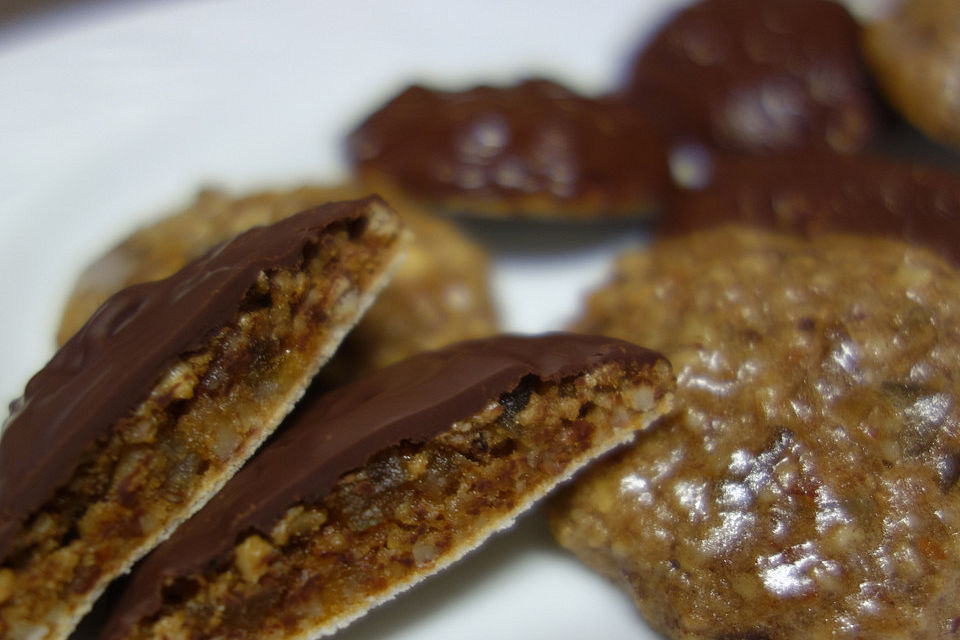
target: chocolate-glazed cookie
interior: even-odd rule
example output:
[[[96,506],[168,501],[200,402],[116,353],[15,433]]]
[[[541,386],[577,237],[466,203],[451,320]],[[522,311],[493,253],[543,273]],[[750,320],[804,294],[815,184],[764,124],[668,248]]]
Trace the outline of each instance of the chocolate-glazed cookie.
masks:
[[[859,58],[859,26],[840,4],[824,0],[704,0],[678,12],[636,56],[625,92],[644,111],[653,115],[673,138],[694,138],[729,149],[753,152],[768,152],[817,146],[847,153],[862,148],[873,134],[878,116],[868,76]]]
[[[879,85],[892,105],[911,123],[932,139],[960,148],[960,10],[953,0],[904,0],[890,16],[867,25],[862,38],[864,55]]]
[[[421,350],[438,348],[457,341],[496,334],[497,320],[488,283],[489,262],[485,251],[447,221],[432,216],[392,195],[389,202],[415,236],[392,280],[350,334],[322,375],[331,383],[341,382],[362,372],[389,364]],[[63,313],[58,339],[65,342],[107,296],[126,286],[166,277],[213,246],[257,225],[269,224],[310,207],[331,201],[362,197],[370,192],[356,185],[306,186],[280,191],[266,191],[238,196],[211,189],[203,190],[190,206],[140,229],[87,267],[80,276]]]
[[[672,378],[668,364],[660,355],[616,339],[557,333],[540,337],[501,337],[465,343],[415,356],[323,396],[309,394],[280,434],[216,498],[137,568],[107,628],[106,638],[316,637],[330,633],[431,573],[443,568],[508,524],[530,504],[593,457],[626,440],[668,410]]]
[[[551,526],[561,543],[628,590],[651,625],[675,639],[706,640],[729,638],[796,640],[831,638],[949,638],[956,635],[960,611],[960,387],[960,271],[933,253],[892,239],[826,233],[812,239],[729,226],[666,239],[622,257],[613,280],[593,294],[578,327],[656,346],[670,358],[677,372],[676,412],[639,438],[635,446],[590,470],[554,507]]]
[[[13,403],[0,442],[0,638],[64,638],[108,583],[159,542],[215,493],[283,419],[319,368],[373,298],[400,255],[404,237],[396,215],[375,197],[363,200],[329,204],[250,231],[214,249],[166,279],[127,288],[113,295],[28,383],[23,396]]]
[[[960,264],[960,245],[956,241],[954,231],[960,223],[960,173],[902,160],[860,154],[840,155],[827,152],[806,151],[767,157],[714,153],[699,169],[703,174],[702,187],[677,190],[672,196],[660,230],[666,234],[676,234],[732,223],[787,232],[809,237],[840,231],[901,239],[930,248],[955,264]]]
[[[631,216],[651,212],[667,182],[666,154],[661,137],[654,126],[638,111],[615,101],[589,99],[547,80],[531,80],[509,87],[480,86],[464,91],[446,92],[418,86],[409,87],[369,117],[347,139],[347,154],[359,178],[376,188],[382,185],[441,210],[480,216],[579,219]]]

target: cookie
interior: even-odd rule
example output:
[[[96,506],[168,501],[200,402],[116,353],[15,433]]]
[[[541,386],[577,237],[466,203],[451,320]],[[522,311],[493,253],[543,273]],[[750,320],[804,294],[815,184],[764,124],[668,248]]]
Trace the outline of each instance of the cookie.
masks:
[[[323,396],[309,394],[278,438],[255,457],[207,507],[181,528],[136,570],[107,625],[105,638],[316,637],[328,634],[468,552],[591,458],[626,440],[668,410],[672,380],[669,364],[658,354],[615,339],[556,333],[541,337],[500,336],[417,355]]]
[[[903,0],[890,16],[870,23],[864,30],[862,44],[864,55],[880,88],[894,108],[912,124],[932,139],[956,147],[960,147],[960,12],[955,2],[948,0]]]
[[[665,216],[659,230],[664,234],[677,234],[734,222],[755,227],[787,232],[807,237],[838,231],[903,239],[931,249],[955,264],[960,264],[960,249],[951,231],[960,223],[960,173],[905,161],[861,154],[842,155],[808,150],[803,152],[766,157],[714,153],[703,167],[702,188],[678,190],[670,199],[669,215]]]
[[[112,296],[27,384],[24,395],[13,403],[0,444],[0,636],[12,638],[64,638],[112,578],[124,572],[214,494],[279,423],[301,395],[309,381],[369,303],[400,256],[404,237],[396,215],[377,198],[326,205],[248,232],[204,255],[167,279],[126,288]]]
[[[556,538],[592,566],[625,587],[651,625],[674,639],[728,638],[947,637],[957,632],[960,580],[960,382],[955,374],[960,348],[960,273],[932,252],[889,239],[827,234],[811,240],[763,231],[726,227],[670,239],[623,257],[612,282],[592,296],[578,327],[653,345],[670,357],[677,375],[676,412],[623,453],[589,471],[555,504],[550,516]]]
[[[448,92],[412,85],[367,118],[348,136],[347,155],[360,179],[378,190],[383,186],[441,211],[484,217],[513,217],[543,219],[589,219],[651,214],[668,179],[665,146],[655,127],[633,108],[615,101],[588,99],[548,80],[529,80],[510,87],[479,86],[468,90]]]
[[[322,372],[329,380],[343,380],[399,360],[421,350],[438,348],[457,341],[491,335],[497,331],[497,319],[488,284],[489,260],[484,250],[446,221],[435,218],[393,197],[389,199],[415,237],[391,282],[342,345],[341,352]],[[217,190],[203,190],[189,207],[137,231],[88,267],[80,276],[64,312],[58,337],[61,342],[70,336],[105,298],[124,286],[165,277],[216,244],[254,226],[271,223],[302,210],[330,201],[360,197],[367,192],[356,186],[347,185],[336,187],[307,186],[283,191],[265,191],[236,197]]]
[[[859,26],[840,4],[826,0],[702,0],[678,12],[636,55],[623,91],[642,109],[663,125],[674,139],[693,138],[728,149],[759,153],[814,147],[849,153],[863,147],[872,138],[878,122],[878,111],[866,69],[859,57]]]
[[[426,213],[391,194],[390,203],[399,202],[401,218],[414,235],[405,257],[390,282],[351,333],[321,375],[328,381],[341,382],[355,378],[366,372],[392,364],[421,351],[437,349],[459,341],[491,336],[498,332],[498,317],[490,285],[490,261],[485,249],[462,232],[450,221]]]

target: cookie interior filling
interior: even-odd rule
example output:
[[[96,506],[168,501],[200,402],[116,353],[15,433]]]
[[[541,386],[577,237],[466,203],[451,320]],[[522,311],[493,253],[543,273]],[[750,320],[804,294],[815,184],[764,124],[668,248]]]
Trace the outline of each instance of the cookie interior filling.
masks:
[[[392,259],[397,230],[392,219],[376,212],[370,220],[339,221],[330,225],[316,241],[306,245],[298,267],[261,272],[247,292],[233,320],[215,331],[201,349],[181,354],[164,370],[150,395],[114,425],[108,437],[88,448],[68,484],[28,519],[0,568],[0,635],[9,638],[42,638],[62,624],[78,601],[92,600],[109,578],[196,508],[197,499],[216,489],[230,471],[240,465],[296,399],[316,367],[318,353],[326,357],[346,331],[384,267],[383,262]]]
[[[654,370],[632,371],[619,364],[604,364],[585,375],[565,378],[558,385],[527,375],[516,389],[489,403],[484,409],[422,443],[405,441],[374,454],[363,467],[344,474],[321,499],[290,506],[268,531],[247,531],[239,535],[231,552],[208,564],[205,571],[166,582],[161,610],[132,629],[129,637],[280,637],[321,630],[329,633],[426,575],[454,561],[494,531],[508,525],[516,514],[591,456],[625,439],[667,410],[662,381],[670,376],[663,360]]]

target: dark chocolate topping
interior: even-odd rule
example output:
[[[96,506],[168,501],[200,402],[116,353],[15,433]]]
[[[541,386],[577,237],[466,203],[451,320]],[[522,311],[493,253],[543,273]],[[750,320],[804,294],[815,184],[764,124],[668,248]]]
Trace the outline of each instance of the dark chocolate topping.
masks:
[[[99,439],[108,436],[115,422],[146,398],[164,369],[180,354],[202,346],[206,338],[235,316],[245,293],[263,270],[294,267],[302,259],[303,249],[333,223],[363,221],[368,213],[372,199],[324,205],[266,227],[256,228],[216,248],[165,280],[133,286],[114,294],[27,384],[23,397],[13,402],[0,445],[0,559],[7,554],[25,520],[69,481],[85,451]]]
[[[815,147],[844,151],[859,150],[873,135],[880,110],[859,52],[859,27],[843,6],[829,0],[705,0],[677,13],[636,57],[626,92],[677,137],[689,136],[727,148],[759,152]]]
[[[546,80],[531,80],[509,88],[481,86],[463,92],[441,92],[418,86],[408,88],[371,116],[348,138],[348,155],[361,172],[369,170],[388,175],[400,188],[421,198],[477,202],[493,200],[507,204],[536,194],[563,208],[588,200],[592,209],[621,210],[632,207],[639,210],[654,201],[667,181],[665,146],[660,135],[641,113],[627,104],[586,98]]]
[[[960,265],[960,174],[948,170],[873,156],[808,152],[800,154],[761,158],[716,155],[711,159],[710,175],[705,188],[678,192],[672,200],[662,231],[666,233],[683,233],[720,224],[735,223],[808,236],[830,232],[842,232],[891,237],[932,249],[956,265]]]
[[[528,374],[554,381],[596,368],[603,363],[618,362],[641,368],[663,358],[658,354],[617,339],[571,334],[552,334],[539,337],[504,336],[467,342],[440,350],[419,354],[323,396],[309,391],[278,437],[233,478],[218,495],[139,566],[116,608],[105,637],[119,637],[123,630],[160,609],[162,584],[169,578],[192,574],[232,551],[239,535],[255,529],[266,536],[288,508],[320,499],[344,473],[362,466],[372,454],[403,441],[421,442],[476,413],[505,392],[513,390]]]

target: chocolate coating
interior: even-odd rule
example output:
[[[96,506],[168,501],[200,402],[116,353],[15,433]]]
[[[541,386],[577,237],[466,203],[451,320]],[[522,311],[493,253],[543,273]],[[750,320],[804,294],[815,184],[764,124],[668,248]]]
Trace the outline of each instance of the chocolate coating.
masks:
[[[842,5],[825,0],[704,0],[678,13],[636,57],[625,93],[667,126],[674,137],[695,137],[726,148],[760,152],[823,146],[838,151],[852,151],[863,147],[875,129],[878,109],[867,74],[859,58],[859,27]]]
[[[108,436],[113,424],[148,395],[163,367],[185,351],[201,346],[207,337],[235,315],[246,291],[263,270],[294,267],[302,260],[304,248],[333,223],[362,223],[373,199],[324,205],[267,227],[256,228],[216,248],[167,279],[127,288],[112,296],[27,384],[24,395],[12,403],[0,447],[0,558],[8,553],[24,521],[70,479],[85,451],[98,439]]]
[[[899,239],[930,248],[955,264],[960,264],[960,245],[957,241],[957,230],[960,225],[960,174],[948,170],[871,156],[845,155],[809,151],[796,154],[762,158],[714,155],[710,163],[710,175],[704,188],[678,192],[672,200],[669,215],[665,217],[663,232],[679,233],[724,223],[737,223],[809,236],[835,231],[867,234]]]
[[[629,105],[586,98],[546,80],[530,80],[508,88],[480,86],[462,92],[442,92],[418,86],[409,87],[362,123],[349,137],[347,151],[350,160],[364,179],[385,181],[407,194],[452,209],[470,213],[581,217],[642,212],[649,209],[667,182],[665,145],[655,127]]]
[[[276,520],[290,507],[320,499],[344,473],[363,465],[372,454],[402,441],[421,442],[476,413],[501,394],[512,390],[528,374],[552,382],[613,361],[638,368],[663,358],[659,354],[617,339],[573,334],[552,334],[539,337],[502,336],[461,343],[441,350],[419,354],[325,395],[308,392],[298,409],[290,416],[281,435],[241,470],[207,506],[182,526],[139,567],[118,604],[105,637],[122,637],[123,630],[161,607],[161,592],[165,579],[196,572],[232,550],[239,535],[254,529],[268,535]]]

